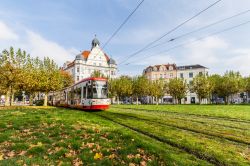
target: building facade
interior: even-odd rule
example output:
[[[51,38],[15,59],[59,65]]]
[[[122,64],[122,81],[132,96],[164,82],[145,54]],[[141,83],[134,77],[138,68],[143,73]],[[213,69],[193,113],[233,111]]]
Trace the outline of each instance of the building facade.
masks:
[[[185,80],[188,85],[192,84],[194,78],[198,75],[208,75],[208,68],[205,67],[197,64],[197,65],[179,66],[177,68],[177,78],[181,78]],[[188,91],[186,96],[185,99],[182,100],[182,103],[193,104],[198,103],[199,101],[198,97],[197,97],[196,93]],[[206,103],[208,101],[202,101]]]
[[[91,44],[92,46],[90,51],[84,51],[79,54],[75,57],[74,61],[70,62],[71,61],[65,62],[62,68],[63,70],[68,72],[73,76],[75,83],[83,79],[91,76],[91,75],[94,71],[98,71],[104,75],[105,76],[111,78],[115,78],[117,73],[117,65],[115,61],[115,60],[110,57],[101,49],[99,40],[96,38],[94,38]]]
[[[192,84],[194,78],[198,75],[208,75],[208,68],[205,67],[197,64],[197,65],[177,66],[174,64],[163,64],[165,65],[160,65],[150,66],[143,70],[143,74],[150,80],[155,80],[162,79],[166,81],[167,83],[170,79],[177,78],[181,78],[185,80],[188,85]],[[188,91],[185,98],[182,101],[182,103],[190,104],[193,103],[198,103],[199,101],[197,96],[195,93]],[[173,101],[172,96],[168,95],[170,94],[165,94],[162,101],[166,103],[172,103]]]
[[[162,79],[166,81],[168,81],[172,78],[176,78],[177,76],[177,68],[175,64],[162,64],[164,65],[160,65],[150,66],[145,69],[144,68],[143,74],[150,80],[155,80]]]

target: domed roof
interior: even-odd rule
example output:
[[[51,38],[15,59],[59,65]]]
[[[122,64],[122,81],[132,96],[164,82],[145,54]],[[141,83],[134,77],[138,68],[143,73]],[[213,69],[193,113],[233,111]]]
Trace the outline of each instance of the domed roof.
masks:
[[[78,54],[75,58],[75,60],[84,60],[83,56],[81,55],[83,54]]]
[[[96,45],[100,45],[100,43],[98,39],[96,37],[95,35],[95,37],[92,41],[92,48],[98,46]]]
[[[115,60],[111,58],[109,60],[109,64],[116,64]]]

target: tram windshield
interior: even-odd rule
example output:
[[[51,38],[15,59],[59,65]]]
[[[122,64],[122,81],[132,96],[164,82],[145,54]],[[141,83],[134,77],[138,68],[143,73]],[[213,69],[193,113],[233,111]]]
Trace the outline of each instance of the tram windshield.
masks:
[[[107,83],[106,81],[94,81],[92,82],[93,92],[93,98],[95,99],[99,99],[108,98],[108,94]]]

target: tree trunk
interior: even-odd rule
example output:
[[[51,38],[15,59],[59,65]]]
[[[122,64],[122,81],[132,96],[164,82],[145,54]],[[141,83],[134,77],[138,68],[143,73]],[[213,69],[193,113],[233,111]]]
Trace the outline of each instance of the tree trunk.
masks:
[[[32,106],[33,106],[33,94],[31,92],[29,100],[29,105]]]
[[[14,92],[12,92],[11,96],[11,100],[10,105],[13,105],[14,101]]]
[[[44,106],[47,106],[48,93],[46,91],[44,94]]]
[[[228,96],[225,96],[225,104],[228,105]]]
[[[118,95],[117,97],[117,102],[118,106],[120,104],[120,100]]]
[[[202,99],[203,98],[199,97],[199,102],[200,106],[202,103]]]
[[[5,106],[10,106],[10,93],[9,89],[6,93],[5,100]]]
[[[136,105],[138,105],[138,97],[136,97]]]

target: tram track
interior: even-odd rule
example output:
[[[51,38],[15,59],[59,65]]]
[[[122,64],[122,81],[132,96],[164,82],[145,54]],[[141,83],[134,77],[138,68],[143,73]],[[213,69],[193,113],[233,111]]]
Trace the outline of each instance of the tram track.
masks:
[[[200,120],[196,120],[188,118],[184,118],[173,116],[175,117],[171,117],[171,119],[175,119],[184,121],[188,121],[196,123],[204,124],[206,125],[210,123],[207,121],[202,121],[202,119]],[[246,130],[246,128],[233,126],[223,124],[215,123],[213,121],[213,125],[219,126],[221,127],[225,127],[237,130]],[[118,111],[119,109],[124,110],[124,108],[121,108],[117,107]]]
[[[250,124],[250,120],[242,119],[240,119],[228,117],[213,116],[207,115],[196,114],[190,113],[182,113],[174,111],[170,111],[164,110],[166,111],[156,110],[152,110],[137,108],[124,108],[113,106],[111,107],[115,108],[129,110],[137,110],[151,112],[159,112],[164,114],[168,114],[185,115],[198,117],[202,117],[210,119],[221,120],[230,121],[243,123]]]
[[[206,161],[211,164],[218,166],[226,166],[227,164],[218,158],[214,156],[209,155],[188,147],[177,143],[169,139],[164,138],[148,132],[140,129],[120,122],[104,115],[103,115],[96,113],[95,115],[112,122],[126,128],[135,132],[143,135],[160,142],[171,146],[183,151],[194,156],[199,159]]]
[[[140,117],[125,114],[109,112],[111,114],[113,114],[117,116],[117,115],[119,116],[123,116],[136,119],[137,120],[142,120],[146,122],[150,122],[151,124],[153,123],[158,125],[172,127],[180,129],[185,131],[192,132],[199,134],[202,134],[208,136],[216,137],[220,139],[223,139],[234,142],[247,145],[250,145],[250,142],[248,141],[243,140],[235,138],[236,137],[226,137],[220,134],[213,133],[200,130],[193,129],[187,128],[189,127],[180,126],[172,124],[163,123],[156,121],[144,118],[138,118]]]

